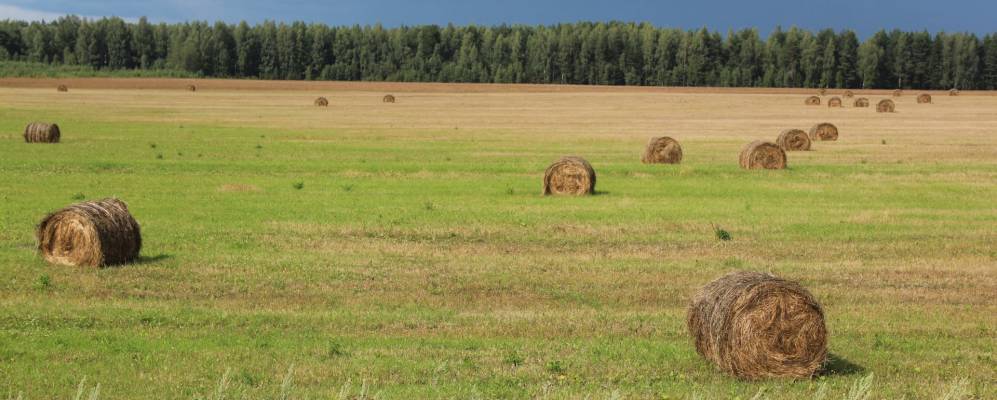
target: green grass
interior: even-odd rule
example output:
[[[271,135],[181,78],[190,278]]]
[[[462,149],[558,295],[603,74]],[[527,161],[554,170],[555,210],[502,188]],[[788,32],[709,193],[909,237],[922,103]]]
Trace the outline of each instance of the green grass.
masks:
[[[897,163],[870,157],[871,163],[796,163],[787,171],[741,171],[734,163],[691,157],[681,166],[643,166],[630,155],[634,143],[590,137],[573,143],[471,132],[459,135],[423,129],[297,130],[201,123],[132,122],[35,103],[0,108],[0,397],[65,398],[79,392],[86,399],[99,383],[99,398],[242,398],[343,398],[360,395],[383,398],[731,398],[860,398],[867,383],[874,398],[940,398],[955,389],[962,398],[995,397],[995,301],[997,165],[991,159]],[[743,382],[719,374],[696,353],[685,331],[684,308],[694,290],[718,275],[736,269],[766,270],[804,282],[826,307],[834,360],[828,373],[814,380]],[[51,266],[34,254],[33,228],[44,214],[78,200],[122,197],[143,227],[143,259],[134,265],[96,270]],[[541,175],[548,162],[567,152],[585,154],[599,172],[598,195],[585,198],[539,197]],[[57,145],[26,145],[18,139],[23,122],[43,117],[61,122],[64,142]],[[696,148],[737,148],[735,141],[701,139],[683,143],[693,155]],[[481,156],[482,145],[512,154]],[[331,139],[302,142],[304,136]],[[729,240],[717,239],[720,226]]]
[[[145,77],[150,78],[154,77],[171,78],[197,78],[199,74],[176,70],[161,70],[155,69],[141,70],[137,69],[131,70],[123,70],[95,69],[89,66],[69,65],[56,65],[44,63],[21,61],[0,61],[0,78],[71,78],[94,77]]]

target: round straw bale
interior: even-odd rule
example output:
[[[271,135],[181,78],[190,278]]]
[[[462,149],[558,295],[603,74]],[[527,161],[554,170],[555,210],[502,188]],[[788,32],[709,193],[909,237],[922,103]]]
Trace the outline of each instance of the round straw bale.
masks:
[[[68,86],[64,84],[61,84],[57,86],[57,91],[60,92],[68,92]]]
[[[841,98],[837,97],[833,97],[828,100],[828,107],[833,108],[838,108],[842,107],[842,102]]]
[[[893,96],[896,97],[901,97],[903,93],[904,92],[900,89],[896,89],[895,91],[894,89]]]
[[[818,106],[822,103],[820,97],[816,96],[810,96],[805,100],[805,104],[809,106]]]
[[[130,213],[125,203],[117,199],[109,198],[104,200],[78,203],[46,216],[37,227],[36,234],[39,253],[50,263],[63,265],[99,267],[128,263],[137,259],[141,248],[141,238],[139,225]]]
[[[847,98],[851,98],[854,97],[854,93],[850,90],[846,90],[845,92],[844,90],[843,96]]]
[[[825,122],[823,123],[818,123],[812,127],[809,133],[811,140],[816,141],[836,141],[838,138],[838,129],[835,125]]]
[[[920,104],[928,104],[932,103],[932,98],[930,94],[922,94],[917,97],[917,103]]]
[[[61,136],[60,127],[54,123],[33,122],[27,125],[24,131],[24,138],[26,143],[59,143]]]
[[[187,90],[191,92],[195,92],[197,91],[197,87],[194,85],[193,84],[189,84],[187,87]]]
[[[827,359],[827,332],[823,310],[813,295],[796,282],[788,281],[766,273],[750,272],[734,272],[725,275],[704,286],[694,297],[687,311],[687,327],[695,342],[697,352],[727,374],[744,379],[754,379],[780,377],[807,378],[815,375]]]
[[[895,112],[895,104],[892,100],[884,99],[877,104],[877,112],[882,113],[891,113]]]
[[[315,106],[323,107],[327,107],[329,103],[327,99],[324,97],[319,97],[313,101]]]
[[[854,107],[869,107],[869,100],[866,98],[859,98],[854,101]]]
[[[826,89],[824,88],[820,88],[818,91],[819,95],[822,96],[826,95]]]
[[[395,103],[396,100],[394,95],[388,94],[389,95],[385,95],[382,100],[385,103]]]
[[[776,142],[784,151],[807,151],[811,149],[811,139],[805,131],[798,129],[787,129],[782,131]]]
[[[669,137],[656,137],[650,139],[641,160],[644,164],[678,164],[682,161],[683,155],[682,149],[679,143],[675,140]]]
[[[548,167],[545,172],[543,183],[543,195],[584,195],[593,194],[595,190],[596,178],[596,174],[591,165],[585,160],[579,157],[570,156],[562,158]]]
[[[949,96],[957,96],[961,93],[960,92],[958,89],[954,88],[949,91]]]
[[[762,141],[754,141],[743,147],[739,157],[739,163],[742,168],[747,169],[784,169],[787,164],[786,154],[782,148],[774,143]]]

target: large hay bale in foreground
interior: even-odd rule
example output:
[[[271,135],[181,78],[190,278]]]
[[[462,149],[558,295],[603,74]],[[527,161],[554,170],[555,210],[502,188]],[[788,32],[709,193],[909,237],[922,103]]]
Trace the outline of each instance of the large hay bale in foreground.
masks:
[[[877,104],[877,112],[882,113],[891,113],[895,112],[895,104],[892,100],[884,99]]]
[[[815,375],[826,361],[828,336],[823,310],[813,295],[796,282],[788,281],[766,273],[750,272],[732,272],[706,285],[694,297],[687,311],[687,328],[694,339],[697,352],[727,374],[746,379],[755,379],[777,377],[808,378]]]
[[[682,161],[683,155],[682,149],[679,143],[675,140],[669,137],[656,137],[650,139],[641,160],[644,164],[678,164]]]
[[[854,93],[850,90],[846,90],[845,92],[844,90],[843,96],[847,98],[851,98],[854,97]]]
[[[958,96],[960,93],[961,92],[957,89],[954,88],[949,91],[949,96]]]
[[[805,101],[805,105],[812,106],[818,106],[822,103],[820,97],[816,96],[809,96]]]
[[[842,102],[841,98],[837,97],[833,97],[828,100],[828,107],[833,108],[838,108],[842,107]]]
[[[329,103],[327,99],[324,97],[317,97],[319,98],[315,99],[314,104],[316,106],[323,107],[327,107]]]
[[[57,91],[60,92],[68,92],[68,86],[64,84],[61,84],[57,86]]]
[[[837,141],[839,133],[838,129],[835,125],[825,122],[823,123],[818,123],[812,127],[809,133],[811,140],[816,141]]]
[[[104,200],[78,203],[46,216],[37,227],[36,236],[39,251],[47,262],[61,265],[98,267],[128,263],[137,259],[141,248],[141,237],[139,225],[130,213],[125,203],[117,199],[109,198]]]
[[[865,107],[869,107],[869,100],[866,98],[859,98],[854,101],[854,107],[865,108]]]
[[[385,95],[382,100],[385,103],[394,103],[397,101],[396,100],[395,96],[388,94],[389,95]]]
[[[785,151],[807,151],[811,149],[811,140],[807,133],[799,129],[787,129],[782,131],[778,137],[776,143]]]
[[[59,143],[61,136],[61,132],[59,126],[54,123],[33,122],[28,124],[25,128],[23,135],[26,143]]]
[[[917,97],[917,103],[920,104],[928,104],[932,103],[932,98],[930,94],[922,94]]]
[[[579,157],[570,156],[562,158],[551,165],[546,169],[543,182],[543,195],[584,195],[593,194],[595,190],[596,178],[596,174],[591,165],[585,160]]]
[[[784,150],[778,145],[770,142],[762,141],[754,141],[743,147],[739,157],[739,163],[742,168],[747,169],[782,169],[786,168],[787,160]]]
[[[197,87],[195,85],[191,84],[187,86],[187,90],[191,92],[195,92],[197,91]]]

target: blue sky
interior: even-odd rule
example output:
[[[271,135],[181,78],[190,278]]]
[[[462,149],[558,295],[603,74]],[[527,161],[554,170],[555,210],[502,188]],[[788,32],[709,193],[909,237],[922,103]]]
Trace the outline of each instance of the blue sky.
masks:
[[[652,23],[656,25],[689,29],[703,27],[721,31],[757,26],[764,35],[778,24],[785,27],[852,29],[865,36],[881,28],[892,29],[987,33],[997,31],[997,0],[917,0],[895,1],[860,0],[815,1],[799,0],[682,0],[495,0],[491,1],[427,0],[181,0],[0,0],[0,19],[51,19],[56,16],[69,13],[86,16],[117,16],[133,19],[144,15],[155,21],[175,22],[195,19],[199,20],[236,22],[243,20],[257,22],[267,19],[282,21],[300,20],[338,25],[382,23],[387,26],[448,23],[493,25],[502,23],[549,24],[562,22],[623,20]]]

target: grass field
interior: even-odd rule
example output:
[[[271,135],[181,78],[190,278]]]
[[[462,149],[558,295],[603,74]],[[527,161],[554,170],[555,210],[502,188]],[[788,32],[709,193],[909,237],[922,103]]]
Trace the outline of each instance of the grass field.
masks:
[[[935,93],[935,104],[916,105],[914,93],[898,98],[896,114],[878,114],[872,109],[805,107],[805,91],[332,83],[327,84],[205,81],[191,94],[182,80],[73,80],[68,93],[56,93],[57,80],[0,79],[0,398],[72,398],[82,380],[87,391],[99,384],[100,399],[153,398],[248,398],[346,398],[364,395],[380,398],[744,398],[843,398],[870,374],[872,399],[935,399],[951,392],[980,400],[997,396],[997,95],[966,92],[957,98]],[[744,382],[721,375],[697,355],[685,327],[685,308],[694,290],[727,271],[764,270],[802,282],[820,299],[827,315],[832,357],[827,373],[813,380]],[[78,200],[120,196],[143,226],[143,259],[134,265],[99,270],[48,265],[35,253],[33,229],[45,214]],[[814,151],[790,153],[788,171],[744,171],[737,167],[737,152],[748,140],[774,139],[784,128],[806,128],[826,120],[839,125],[840,141],[816,143]],[[540,197],[544,167],[564,154],[585,156],[598,171],[597,195],[584,198]],[[686,156],[680,166],[648,166],[638,162],[647,138],[664,133],[681,141]],[[20,136],[25,124],[35,120],[59,122],[64,141],[57,145],[24,144]],[[717,241],[712,223],[730,231],[733,241]],[[319,95],[330,98],[328,109],[310,106]],[[398,104],[381,104],[381,95],[395,93]],[[866,92],[874,104],[886,94]]]

